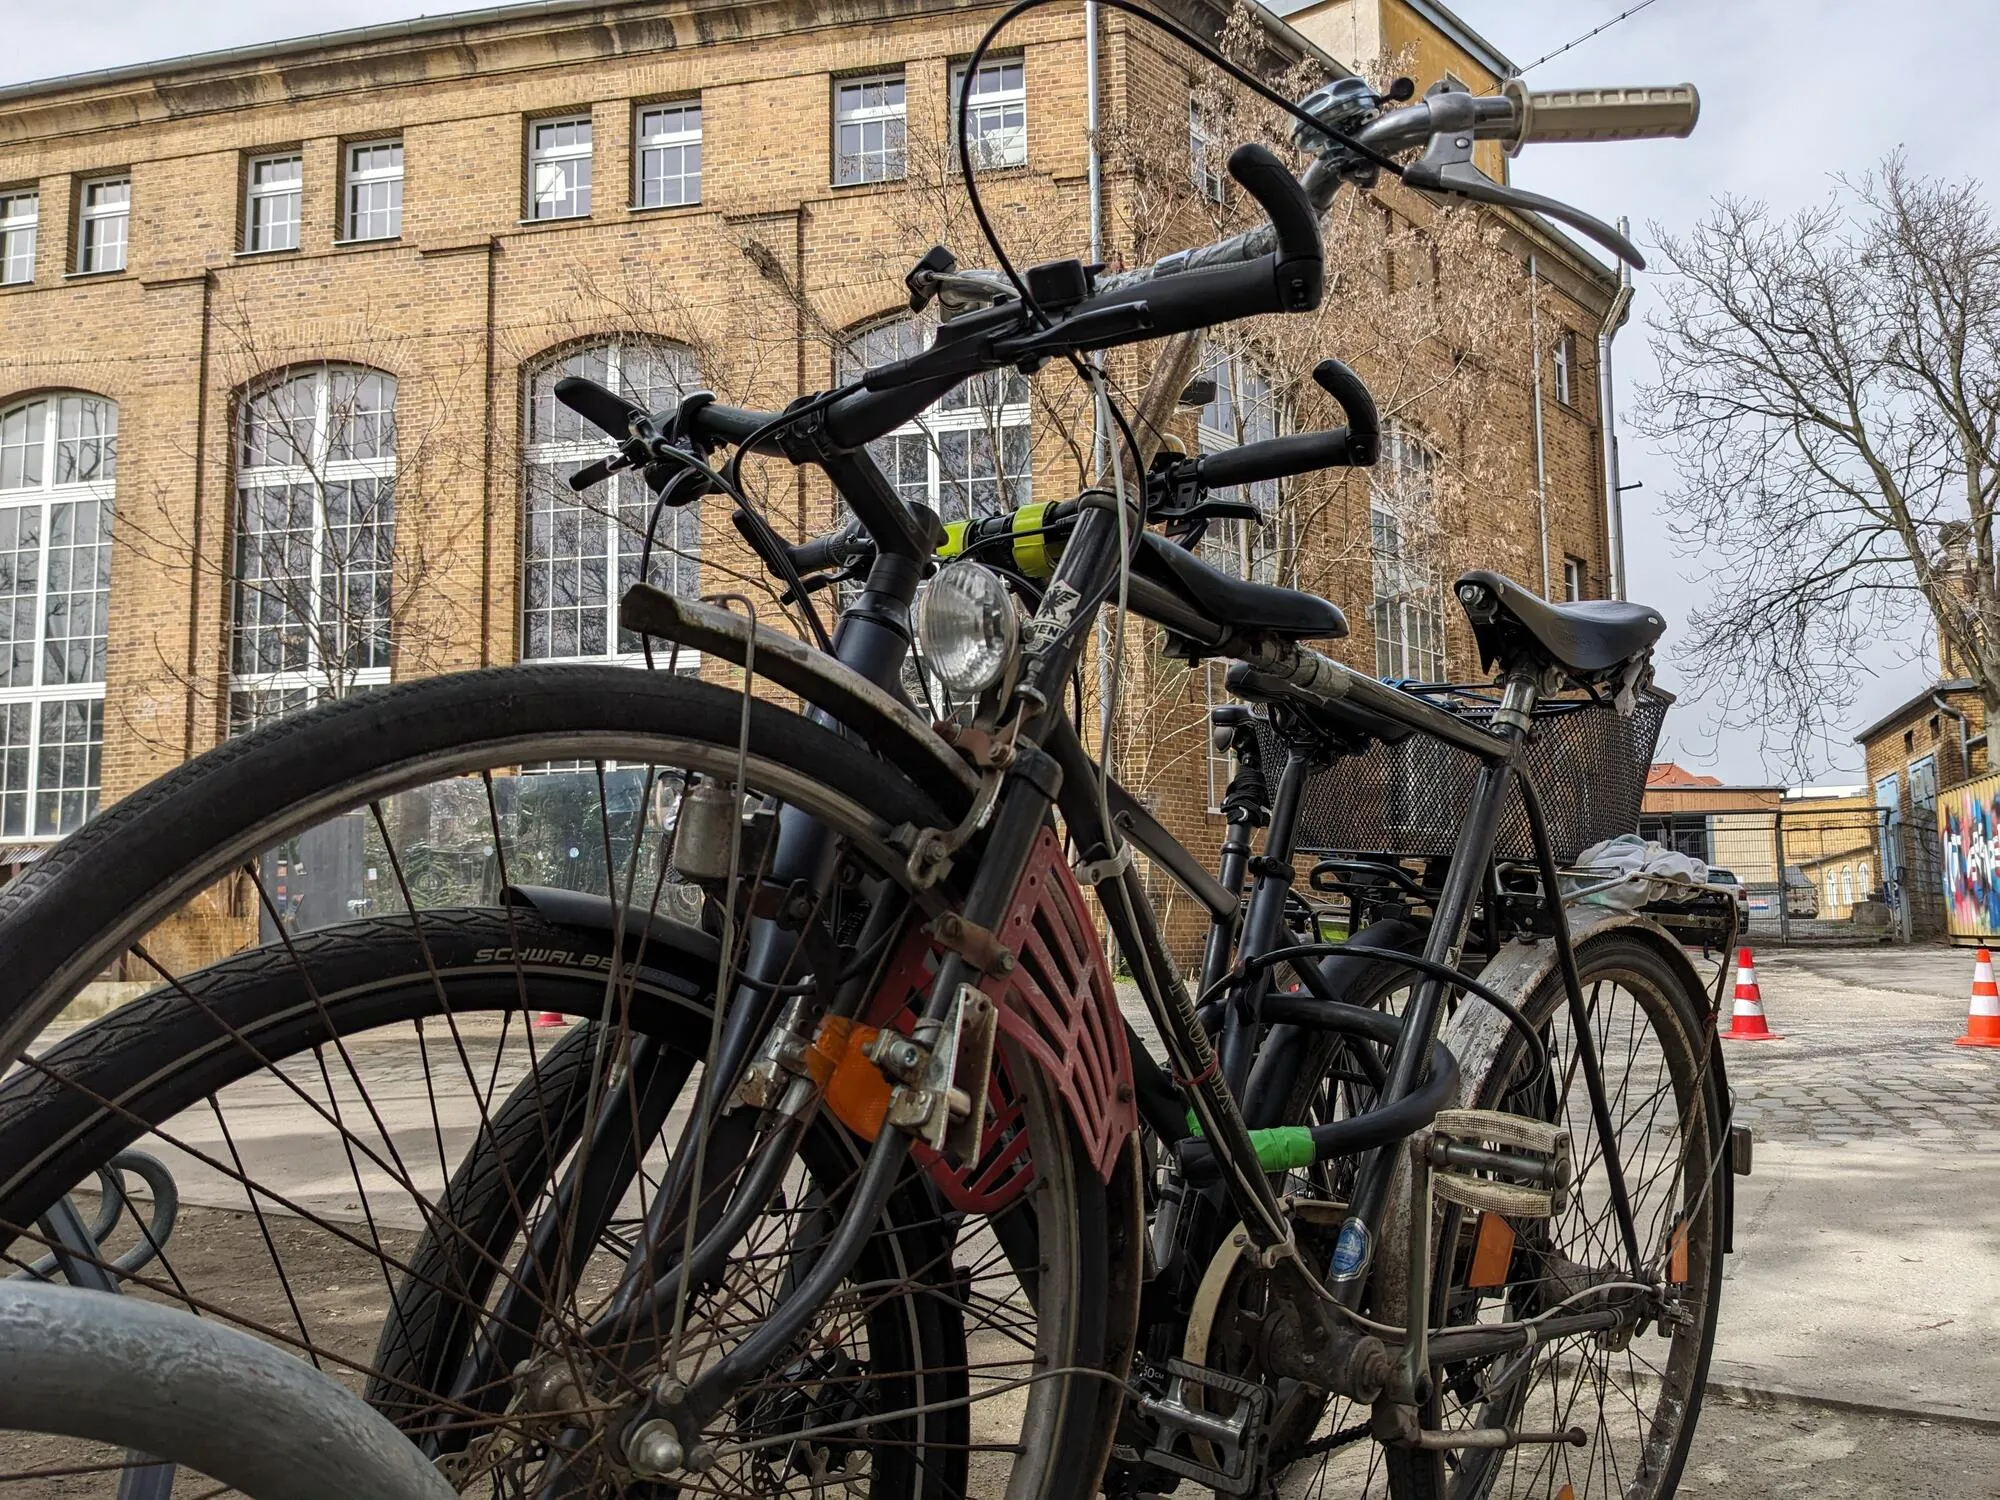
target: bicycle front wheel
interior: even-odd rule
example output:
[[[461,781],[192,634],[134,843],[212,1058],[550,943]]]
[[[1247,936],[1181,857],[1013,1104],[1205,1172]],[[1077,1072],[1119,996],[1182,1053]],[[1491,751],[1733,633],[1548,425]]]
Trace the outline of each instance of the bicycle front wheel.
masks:
[[[828,880],[799,913],[816,955],[780,981],[805,996],[823,970],[871,958],[869,915],[905,900],[887,830],[940,817],[921,792],[843,738],[767,704],[751,704],[749,756],[738,753],[744,698],[697,683],[616,671],[518,669],[412,685],[301,716],[190,764],[91,826],[0,911],[0,951],[17,959],[23,1021],[111,960],[154,976],[155,992],[40,1050],[0,1088],[0,1244],[16,1266],[44,1254],[49,1207],[134,1144],[171,1163],[182,1182],[180,1224],[124,1288],[234,1324],[312,1360],[363,1392],[470,1494],[538,1494],[559,1466],[567,1493],[612,1496],[634,1487],[630,1413],[662,1376],[690,1380],[741,1342],[812,1268],[851,1191],[866,1147],[829,1117],[794,1139],[753,1107],[697,1133],[688,1106],[704,1079],[721,985],[744,961],[717,940],[716,904],[737,894],[680,880],[668,857],[675,802],[691,773],[740,777],[746,803],[802,811],[832,834]],[[923,1169],[911,1165],[851,1272],[797,1341],[703,1429],[718,1461],[671,1484],[690,1494],[1083,1497],[1093,1488],[1120,1259],[1112,1193],[1090,1163],[1047,1083],[1019,1056],[1009,1060],[1036,1185],[1009,1215],[947,1212]],[[767,1158],[784,1164],[719,1270],[608,1345],[594,1330],[634,1261],[673,1265],[682,1240],[645,1244],[647,1219],[673,1173],[708,1152],[694,1176],[703,1226]],[[121,1455],[74,1455],[25,1439],[0,1444],[0,1494],[63,1470],[113,1493]],[[566,922],[533,909],[518,886],[563,881],[598,921]],[[100,1255],[108,1265],[147,1230],[131,1203]],[[584,1020],[553,1042],[529,1024],[542,1011]],[[324,901],[328,867],[349,872],[359,893]],[[57,927],[85,963],[37,950]]]

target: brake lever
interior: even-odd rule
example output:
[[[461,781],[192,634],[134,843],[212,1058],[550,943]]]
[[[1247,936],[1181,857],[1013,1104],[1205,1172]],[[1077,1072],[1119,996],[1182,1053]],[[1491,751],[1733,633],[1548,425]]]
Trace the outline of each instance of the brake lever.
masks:
[[[1440,130],[1432,136],[1423,158],[1403,168],[1403,184],[1427,192],[1455,195],[1473,201],[1535,212],[1567,225],[1640,271],[1645,268],[1645,259],[1637,247],[1617,229],[1582,210],[1543,195],[1498,183],[1484,173],[1471,159],[1475,136],[1471,112],[1452,109],[1451,101],[1469,96],[1448,93],[1431,97],[1432,116],[1465,114],[1463,124]]]

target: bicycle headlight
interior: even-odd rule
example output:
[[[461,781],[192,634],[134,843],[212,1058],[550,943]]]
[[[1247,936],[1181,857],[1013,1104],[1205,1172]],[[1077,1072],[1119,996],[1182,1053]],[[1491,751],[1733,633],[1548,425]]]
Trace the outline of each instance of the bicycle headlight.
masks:
[[[970,698],[1001,682],[1010,670],[1019,645],[1019,620],[1012,596],[1003,580],[990,569],[970,561],[956,561],[944,568],[929,583],[919,609],[917,632],[926,665],[955,697]]]

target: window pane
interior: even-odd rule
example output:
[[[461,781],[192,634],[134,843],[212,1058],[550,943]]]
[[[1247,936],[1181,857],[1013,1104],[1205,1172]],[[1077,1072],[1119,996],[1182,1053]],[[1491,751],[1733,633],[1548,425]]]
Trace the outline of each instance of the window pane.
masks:
[[[48,402],[37,399],[0,414],[0,491],[38,488],[42,485]]]
[[[31,192],[0,195],[0,284],[20,284],[32,281],[38,234],[39,195]]]
[[[41,836],[65,834],[79,826],[96,811],[100,775],[103,705],[99,699],[41,703],[35,765],[36,780],[34,834]]]

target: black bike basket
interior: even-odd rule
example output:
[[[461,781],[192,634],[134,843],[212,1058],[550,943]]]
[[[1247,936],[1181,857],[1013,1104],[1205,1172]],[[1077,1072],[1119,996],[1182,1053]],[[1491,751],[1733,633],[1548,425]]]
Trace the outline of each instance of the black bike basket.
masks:
[[[1469,753],[1419,733],[1396,744],[1376,743],[1363,754],[1345,757],[1310,776],[1302,796],[1297,845],[1301,853],[1442,856],[1452,853],[1471,802],[1479,760]],[[1620,716],[1610,704],[1577,698],[1549,699],[1537,705],[1526,768],[1540,791],[1556,860],[1567,863],[1593,844],[1637,829],[1645,782],[1671,695],[1650,690],[1639,698],[1631,717]],[[1490,686],[1419,688],[1416,693],[1474,723],[1489,720],[1498,703]],[[1514,789],[1500,819],[1494,857],[1503,860],[1532,861],[1533,848],[1525,807]],[[1274,786],[1285,753],[1268,728],[1261,728],[1268,776]]]

